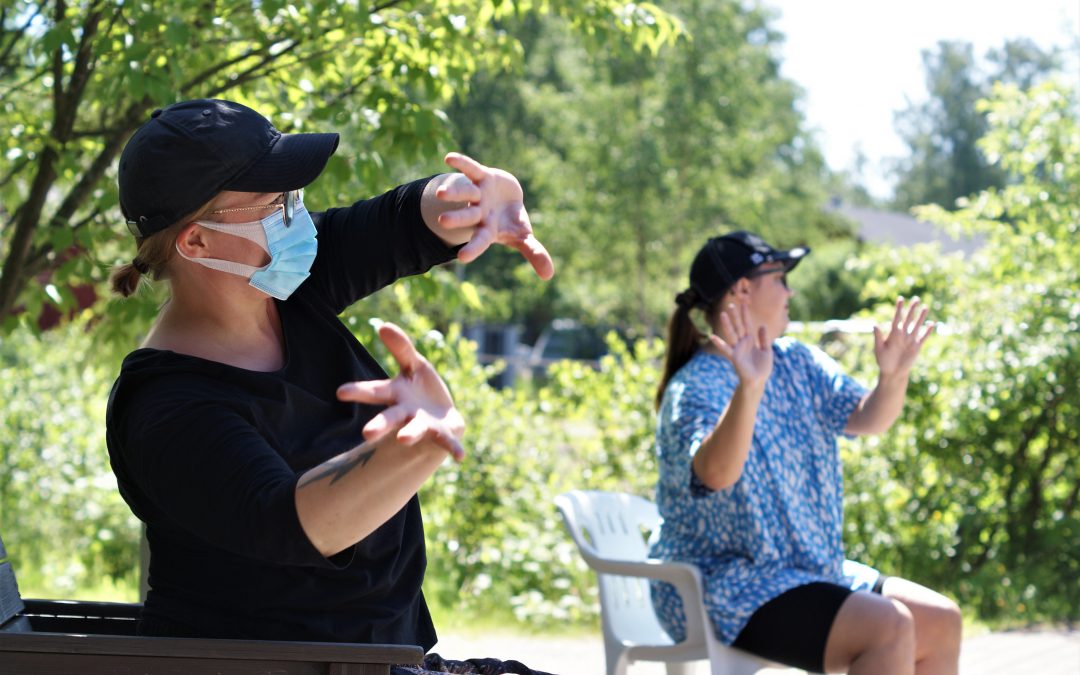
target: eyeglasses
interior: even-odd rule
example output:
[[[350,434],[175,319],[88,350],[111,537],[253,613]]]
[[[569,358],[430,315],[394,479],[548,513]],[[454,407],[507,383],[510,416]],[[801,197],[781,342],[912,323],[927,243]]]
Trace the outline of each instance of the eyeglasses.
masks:
[[[780,280],[783,286],[786,288],[788,287],[786,276],[788,270],[784,267],[779,268],[763,269],[754,270],[744,276],[750,280],[751,279],[764,276],[771,274],[780,274],[781,276]]]
[[[285,227],[289,227],[294,216],[296,203],[302,201],[302,190],[295,190],[282,193],[274,202],[267,204],[228,208],[210,211],[209,214],[218,214],[256,210],[271,208],[281,208],[283,213],[283,218]]]

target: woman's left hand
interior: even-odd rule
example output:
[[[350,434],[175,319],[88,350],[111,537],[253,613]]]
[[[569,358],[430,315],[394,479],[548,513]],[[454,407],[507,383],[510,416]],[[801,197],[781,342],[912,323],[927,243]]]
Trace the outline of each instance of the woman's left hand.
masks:
[[[466,155],[450,152],[445,159],[446,164],[462,173],[452,175],[437,188],[435,195],[439,200],[451,202],[466,202],[467,206],[444,212],[438,216],[438,224],[449,230],[474,227],[475,231],[466,245],[459,251],[458,258],[463,262],[468,263],[480,256],[493,242],[517,249],[529,262],[540,277],[546,280],[553,276],[554,266],[550,255],[542,244],[535,238],[529,218],[523,202],[523,191],[517,179],[506,171],[482,165]]]
[[[400,373],[393,379],[349,382],[340,386],[337,391],[338,400],[388,406],[369,421],[362,430],[366,442],[374,443],[396,431],[396,440],[406,446],[412,446],[423,441],[430,441],[442,447],[458,461],[464,457],[464,449],[460,441],[465,427],[463,419],[456,408],[446,385],[429,361],[418,352],[410,339],[398,326],[387,322],[379,326],[378,335],[400,367]]]
[[[875,357],[883,378],[897,375],[906,376],[912,367],[924,343],[934,329],[934,323],[926,323],[928,308],[922,307],[919,298],[913,299],[905,314],[905,300],[901,297],[897,301],[895,313],[888,336],[884,338],[881,329],[874,327],[874,345]]]

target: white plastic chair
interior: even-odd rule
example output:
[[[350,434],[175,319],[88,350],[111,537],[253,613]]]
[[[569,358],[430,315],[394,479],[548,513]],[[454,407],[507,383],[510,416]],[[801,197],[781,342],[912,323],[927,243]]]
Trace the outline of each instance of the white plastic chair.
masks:
[[[630,494],[574,490],[556,497],[555,502],[574,541],[586,562],[598,575],[607,675],[625,675],[629,664],[635,661],[665,661],[668,675],[688,675],[692,661],[709,659],[712,675],[752,675],[771,663],[719,642],[703,606],[700,571],[693,565],[649,559],[643,532],[657,530],[660,520],[655,503]],[[686,616],[686,640],[675,644],[660,625],[652,607],[648,579],[662,580],[674,585],[682,598]]]

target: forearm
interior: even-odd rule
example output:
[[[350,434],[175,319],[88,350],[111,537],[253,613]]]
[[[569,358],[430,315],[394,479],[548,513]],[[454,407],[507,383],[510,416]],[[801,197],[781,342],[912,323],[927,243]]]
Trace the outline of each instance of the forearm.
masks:
[[[844,432],[851,435],[861,435],[881,433],[889,429],[899,416],[904,404],[908,382],[908,373],[890,375],[881,375],[875,388],[861,400],[859,404],[849,417]]]
[[[719,490],[733,485],[740,477],[751,447],[756,416],[764,390],[764,385],[749,387],[740,383],[736,388],[732,398],[716,426],[704,440],[693,458],[693,470],[700,480],[711,489]]]
[[[436,190],[453,175],[451,174],[440,174],[431,179],[427,184],[422,194],[420,207],[423,220],[429,229],[445,243],[449,246],[456,246],[469,242],[475,231],[474,227],[448,229],[439,224],[439,215],[447,211],[467,206],[463,203],[441,200],[436,197]]]
[[[325,556],[331,556],[362,540],[387,521],[408,502],[424,482],[441,464],[447,455],[446,451],[432,443],[421,443],[411,447],[402,445],[389,438],[374,444],[362,444],[305,472],[298,481],[295,493],[296,509],[303,530],[317,550]]]

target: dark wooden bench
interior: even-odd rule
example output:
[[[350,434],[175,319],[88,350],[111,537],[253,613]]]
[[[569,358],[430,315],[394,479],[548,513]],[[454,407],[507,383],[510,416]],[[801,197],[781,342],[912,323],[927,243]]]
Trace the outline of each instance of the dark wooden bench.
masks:
[[[392,664],[416,664],[422,662],[423,650],[418,646],[345,644],[315,642],[141,637],[134,634],[140,610],[140,604],[22,599],[1,538],[0,543],[0,675],[66,675],[71,674],[160,675],[238,674],[245,675],[388,675]]]

